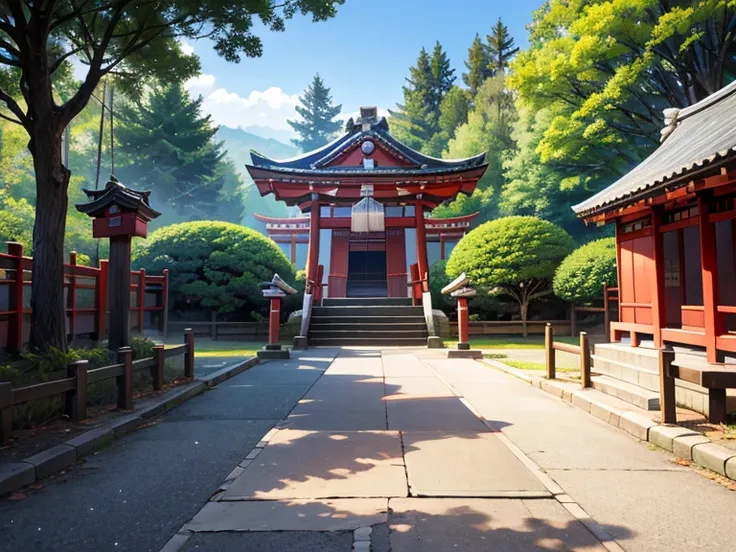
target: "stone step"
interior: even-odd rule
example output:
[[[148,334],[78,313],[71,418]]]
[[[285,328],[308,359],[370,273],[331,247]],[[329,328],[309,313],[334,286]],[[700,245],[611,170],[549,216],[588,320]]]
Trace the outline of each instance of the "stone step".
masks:
[[[594,351],[596,356],[608,359],[644,369],[656,373],[658,372],[658,355],[657,350],[643,347],[632,347],[628,345],[617,343],[603,343],[595,345]]]
[[[353,330],[388,331],[407,331],[420,330],[426,333],[427,329],[426,322],[422,319],[417,321],[403,322],[398,322],[391,318],[379,319],[381,321],[367,322],[363,319],[355,319],[348,322],[341,319],[337,320],[332,318],[313,318],[310,327],[310,331],[330,331]]]
[[[341,317],[350,316],[354,317],[381,316],[395,317],[402,316],[419,316],[423,317],[423,308],[411,306],[323,306],[319,307],[314,307],[312,311],[312,317]]]
[[[309,337],[309,345],[314,346],[328,346],[332,347],[353,346],[409,346],[426,347],[427,343],[427,339],[413,338],[363,338],[337,338],[333,337],[325,338],[315,338]]]
[[[411,330],[398,330],[394,329],[384,330],[380,330],[356,328],[346,328],[339,330],[323,330],[310,327],[309,334],[309,338],[321,339],[336,338],[385,339],[397,338],[401,339],[406,338],[423,338],[425,341],[428,336],[427,328]]]
[[[643,388],[637,385],[632,384],[604,375],[596,375],[591,378],[592,384],[595,389],[633,405],[646,410],[653,411],[659,410],[660,406],[659,398],[659,394]]]
[[[592,358],[593,362],[594,372],[603,375],[631,384],[636,385],[650,391],[659,392],[659,379],[658,372],[636,365],[600,356],[596,353]]]
[[[412,302],[411,298],[362,298],[355,297],[351,298],[323,298],[322,306],[328,307],[339,306],[343,307],[346,306],[412,306]]]

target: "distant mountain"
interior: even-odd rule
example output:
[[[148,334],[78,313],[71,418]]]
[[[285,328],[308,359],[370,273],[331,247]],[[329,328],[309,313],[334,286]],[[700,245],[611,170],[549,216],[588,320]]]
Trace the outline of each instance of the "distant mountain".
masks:
[[[253,126],[241,127],[242,130],[260,137],[268,139],[273,139],[286,144],[291,144],[291,139],[294,135],[290,132],[285,130],[279,130],[264,126],[252,125]]]
[[[227,151],[227,156],[233,163],[238,173],[242,176],[245,183],[245,214],[242,224],[265,233],[265,226],[254,218],[254,212],[267,216],[284,217],[288,216],[288,208],[282,203],[276,202],[272,195],[261,197],[244,166],[251,162],[250,150],[254,150],[263,155],[276,159],[285,159],[299,155],[299,149],[292,145],[284,143],[272,138],[265,138],[239,128],[235,129],[229,127],[221,126],[218,130],[216,137],[218,141],[224,142],[224,147]]]

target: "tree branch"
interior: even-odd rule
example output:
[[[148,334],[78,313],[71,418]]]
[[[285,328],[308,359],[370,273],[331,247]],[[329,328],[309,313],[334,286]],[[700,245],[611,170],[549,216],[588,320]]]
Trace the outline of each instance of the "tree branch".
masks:
[[[26,126],[28,119],[26,115],[23,111],[18,103],[4,90],[0,89],[0,101],[3,101],[11,112],[15,115],[23,126]]]
[[[0,118],[1,118],[10,122],[23,126],[23,124],[18,120],[11,117],[9,117],[1,113],[0,114]]]

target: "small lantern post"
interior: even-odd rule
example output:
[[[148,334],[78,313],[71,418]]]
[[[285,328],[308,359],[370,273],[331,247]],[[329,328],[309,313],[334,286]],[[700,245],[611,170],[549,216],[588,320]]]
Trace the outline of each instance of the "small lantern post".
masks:
[[[130,291],[131,269],[131,245],[133,236],[146,238],[149,222],[161,215],[149,206],[150,192],[141,192],[128,189],[112,175],[103,190],[83,190],[89,199],[88,203],[76,205],[77,210],[93,218],[93,238],[110,238],[109,280],[109,296],[108,303],[110,314],[108,348],[113,352],[130,345]],[[104,317],[106,312],[99,315]]]
[[[286,359],[290,358],[290,353],[288,349],[283,349],[279,343],[280,331],[280,311],[281,301],[288,295],[296,294],[296,290],[287,284],[280,278],[278,274],[275,274],[271,282],[266,282],[262,284],[263,296],[270,300],[269,331],[269,343],[261,350],[257,354],[260,359]]]
[[[458,302],[457,310],[458,316],[458,338],[457,349],[448,351],[448,358],[463,358],[478,359],[483,358],[482,351],[478,350],[471,350],[469,340],[469,322],[468,299],[476,296],[476,289],[469,287],[471,280],[463,273],[457,278],[441,290],[441,293],[456,298]]]

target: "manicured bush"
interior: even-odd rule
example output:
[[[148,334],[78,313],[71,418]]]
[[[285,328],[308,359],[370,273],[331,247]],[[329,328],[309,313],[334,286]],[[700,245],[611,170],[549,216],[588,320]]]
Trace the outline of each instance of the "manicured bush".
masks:
[[[556,271],[553,281],[553,291],[559,298],[581,305],[589,305],[602,302],[604,282],[611,286],[617,286],[616,247],[614,238],[604,238],[589,243],[577,249],[564,259]]]
[[[271,279],[276,272],[287,282],[293,284],[295,278],[293,266],[276,243],[255,231],[236,224],[213,221],[199,221],[172,225],[152,232],[145,244],[135,250],[135,267],[144,267],[151,273],[159,274],[165,269],[169,269],[170,281],[170,304],[176,309],[204,308],[224,313],[242,313],[242,319],[254,319],[267,314],[268,302],[263,298],[260,283]]]
[[[467,234],[453,250],[446,268],[448,277],[453,278],[465,272],[475,286],[489,289],[493,293],[510,295],[519,305],[525,336],[529,302],[551,293],[551,281],[558,265],[574,249],[574,242],[566,231],[552,223],[531,216],[513,216],[486,222]]]
[[[442,294],[441,289],[450,283],[451,279],[447,276],[446,271],[447,260],[438,260],[430,266],[429,282],[433,308],[441,310],[448,315],[454,311],[456,302],[449,297]]]

